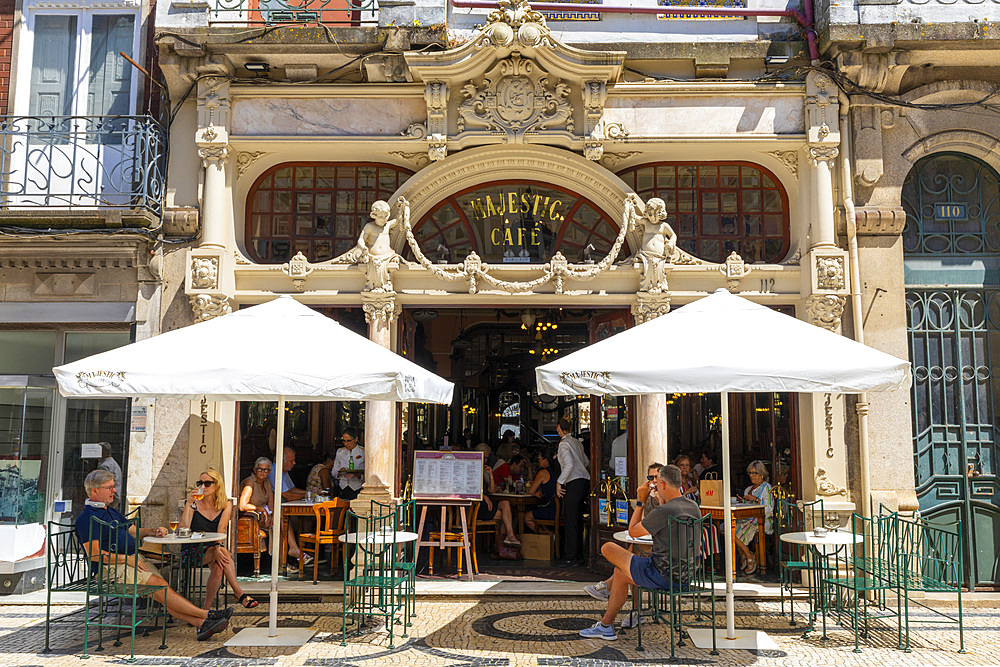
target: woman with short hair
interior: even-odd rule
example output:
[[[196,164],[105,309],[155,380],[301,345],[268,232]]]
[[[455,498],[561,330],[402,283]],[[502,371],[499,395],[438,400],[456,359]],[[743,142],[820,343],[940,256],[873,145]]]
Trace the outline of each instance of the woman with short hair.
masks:
[[[768,482],[769,474],[763,461],[755,460],[748,465],[747,472],[750,477],[751,485],[746,488],[745,493],[736,495],[740,501],[763,505],[765,517],[764,525],[765,533],[769,535],[773,533],[772,517],[773,507],[772,487]],[[746,574],[752,574],[757,568],[757,563],[755,557],[748,546],[755,536],[759,539],[764,539],[758,533],[758,522],[756,518],[745,518],[737,521],[734,530],[736,545],[745,563],[743,570]]]

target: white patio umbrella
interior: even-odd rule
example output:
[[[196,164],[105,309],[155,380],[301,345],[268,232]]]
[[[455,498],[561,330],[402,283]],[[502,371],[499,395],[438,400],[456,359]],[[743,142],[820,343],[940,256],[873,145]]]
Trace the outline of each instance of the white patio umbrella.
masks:
[[[725,544],[732,545],[730,488],[728,392],[807,392],[854,393],[902,388],[910,383],[910,363],[722,290],[662,316],[622,332],[536,369],[537,391],[550,395],[637,395],[662,393],[721,392]],[[735,640],[732,547],[726,546],[726,639]]]
[[[61,394],[72,398],[135,396],[222,400],[278,401],[275,480],[282,478],[285,401],[344,401],[373,400],[407,402],[451,403],[454,385],[285,295],[271,301],[54,368]],[[268,635],[259,644],[276,645],[297,645],[309,639],[292,637],[297,629],[283,629],[281,636],[277,635],[277,603],[278,549],[272,547],[271,580]],[[274,525],[280,526],[281,502],[275,502]]]

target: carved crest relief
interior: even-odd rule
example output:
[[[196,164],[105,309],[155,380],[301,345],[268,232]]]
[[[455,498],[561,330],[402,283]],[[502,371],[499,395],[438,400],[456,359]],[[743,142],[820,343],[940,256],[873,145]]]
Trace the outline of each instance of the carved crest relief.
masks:
[[[524,59],[517,53],[508,58],[500,61],[480,81],[466,84],[461,90],[464,100],[459,104],[457,124],[459,133],[476,129],[505,135],[506,141],[512,143],[523,143],[526,134],[547,130],[563,130],[572,133],[574,129],[573,106],[568,100],[572,87],[561,81],[551,82],[547,74],[534,62]]]

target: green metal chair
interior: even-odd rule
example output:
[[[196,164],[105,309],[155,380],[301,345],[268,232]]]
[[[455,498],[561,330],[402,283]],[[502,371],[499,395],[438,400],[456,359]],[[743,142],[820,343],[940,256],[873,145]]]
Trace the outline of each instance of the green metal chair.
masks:
[[[91,565],[91,572],[86,589],[84,652],[82,657],[88,658],[90,627],[96,625],[98,633],[98,650],[103,649],[103,628],[117,629],[119,641],[122,630],[128,630],[131,637],[130,663],[135,661],[135,630],[148,620],[159,617],[158,623],[162,625],[161,649],[166,649],[166,597],[168,590],[166,585],[139,584],[137,558],[132,558],[131,564],[113,565],[111,561],[117,554],[127,552],[128,540],[125,535],[129,527],[135,525],[135,520],[122,524],[104,522],[94,516],[91,520],[90,535],[91,541],[96,540],[108,550],[110,554],[92,554],[89,558]],[[107,600],[119,600],[117,619],[111,618],[105,612],[93,616],[89,611],[91,598],[96,598],[103,612]],[[165,599],[162,605],[156,604],[153,596],[162,590]],[[146,603],[142,608],[138,603],[141,599]]]
[[[789,624],[795,627],[794,606],[794,588],[796,581],[803,571],[812,569],[812,552],[807,546],[785,542],[780,539],[783,534],[808,531],[814,527],[823,525],[823,500],[819,499],[811,502],[799,501],[789,498],[777,498],[774,515],[776,560],[779,571],[779,591],[782,617],[785,612],[785,595],[787,590],[789,602]]]
[[[46,610],[45,643],[43,653],[50,653],[50,630],[52,624],[80,624],[75,613],[53,618],[51,612],[53,593],[74,592],[86,592],[91,573],[90,561],[77,536],[74,522],[49,521],[46,549]],[[86,615],[91,612],[89,606],[83,610]],[[96,613],[103,613],[103,609],[98,609]]]
[[[960,647],[958,653],[965,653],[962,602],[962,588],[964,576],[964,559],[961,520],[947,524],[915,518],[898,520],[899,547],[898,552],[898,567],[893,573],[893,582],[896,586],[899,603],[902,607],[903,625],[900,629],[899,648],[910,653],[910,627],[909,612],[911,603],[932,613],[934,617],[921,619],[921,623],[952,623],[958,626]],[[913,593],[953,593],[957,595],[957,614],[953,615],[923,603]]]
[[[408,614],[406,618],[405,626],[409,628],[412,624],[412,619],[415,615],[416,541],[402,543],[398,546],[394,563],[395,568],[406,573],[407,579],[404,602],[408,605]],[[396,515],[396,530],[401,531],[416,533],[416,505],[414,499],[398,501],[394,506],[371,501],[371,514],[383,514],[393,510]]]
[[[684,647],[683,614],[688,613],[698,620],[704,620],[702,606],[705,596],[711,599],[710,617],[713,637],[712,655],[718,655],[716,643],[716,602],[714,560],[704,539],[707,530],[714,530],[711,514],[698,519],[669,517],[666,529],[669,535],[670,553],[675,555],[668,580],[671,587],[667,590],[654,590],[636,586],[632,588],[633,613],[637,635],[637,651],[642,651],[642,618],[649,618],[657,624],[665,613],[670,635],[671,661],[675,660],[675,647]],[[686,597],[691,599],[691,609],[684,609],[683,602]]]
[[[406,596],[409,579],[407,572],[396,566],[398,544],[396,538],[397,514],[393,511],[363,516],[347,510],[347,541],[353,548],[353,558],[345,560],[344,584],[342,645],[346,647],[349,617],[357,620],[357,630],[361,629],[365,620],[372,617],[383,618],[389,634],[389,648],[394,647],[394,627],[396,623],[403,623],[403,638],[407,637],[407,625],[409,621],[409,607]]]
[[[820,587],[819,600],[823,616],[823,638],[826,639],[827,608],[832,608],[840,623],[845,618],[851,622],[854,634],[854,653],[860,653],[859,637],[868,638],[870,627],[869,621],[876,617],[883,619],[892,616],[886,604],[886,593],[897,587],[894,579],[899,563],[899,518],[895,513],[877,517],[867,518],[855,513],[851,517],[852,535],[863,537],[853,549],[845,548],[828,557]],[[900,622],[900,607],[896,606],[896,621]]]

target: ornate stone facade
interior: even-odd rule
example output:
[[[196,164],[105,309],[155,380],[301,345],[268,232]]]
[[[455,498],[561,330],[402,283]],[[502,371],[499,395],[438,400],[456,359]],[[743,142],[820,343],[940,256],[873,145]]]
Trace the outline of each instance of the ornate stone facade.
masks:
[[[196,294],[189,297],[195,321],[198,322],[206,321],[215,317],[228,314],[232,312],[232,307],[228,297],[219,295],[205,294]]]
[[[843,296],[825,294],[827,295],[812,295],[806,299],[806,310],[811,322],[815,325],[838,333],[846,300]]]

